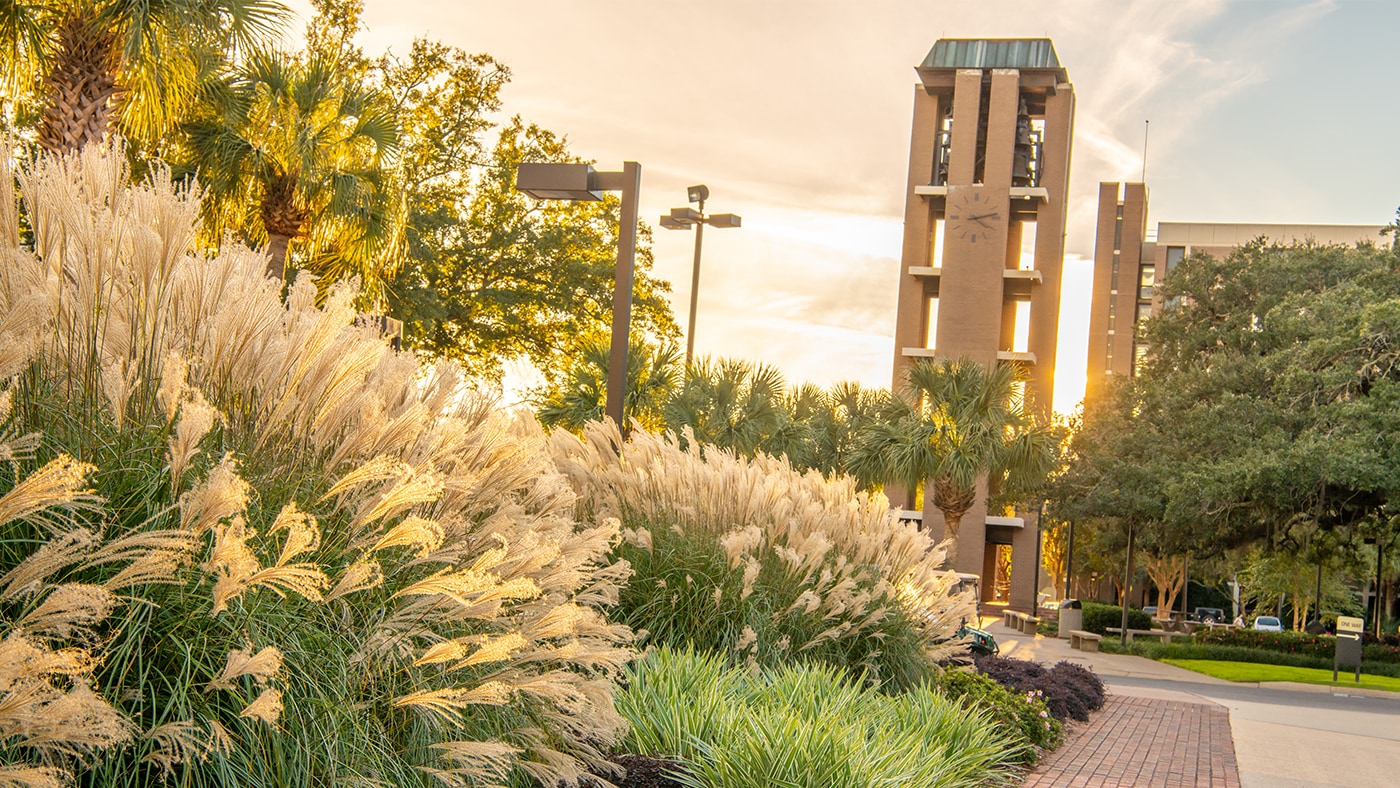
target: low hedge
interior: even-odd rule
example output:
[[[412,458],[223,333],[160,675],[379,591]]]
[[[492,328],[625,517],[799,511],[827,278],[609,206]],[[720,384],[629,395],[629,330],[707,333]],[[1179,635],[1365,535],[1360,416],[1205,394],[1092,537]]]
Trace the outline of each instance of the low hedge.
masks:
[[[1306,656],[1325,659],[1330,666],[1336,647],[1336,636],[1323,634],[1317,635],[1291,631],[1279,632],[1258,631],[1249,629],[1218,629],[1198,630],[1194,639],[1198,644],[1227,646]],[[1400,665],[1400,646],[1377,643],[1372,636],[1370,644],[1363,646],[1363,661]]]
[[[1122,610],[1120,606],[1095,603],[1083,603],[1083,629],[1102,635],[1107,634],[1107,629],[1120,627],[1122,623]],[[1151,629],[1152,617],[1141,609],[1128,608],[1128,629]]]
[[[1115,639],[1106,639],[1100,643],[1104,652],[1132,654],[1158,660],[1168,658],[1228,661],[1323,669],[1330,669],[1333,663],[1332,654],[1328,654],[1325,658],[1315,654],[1194,642],[1174,642],[1169,645],[1155,640],[1137,640],[1125,646]],[[1362,672],[1367,674],[1400,678],[1400,665],[1363,659]]]

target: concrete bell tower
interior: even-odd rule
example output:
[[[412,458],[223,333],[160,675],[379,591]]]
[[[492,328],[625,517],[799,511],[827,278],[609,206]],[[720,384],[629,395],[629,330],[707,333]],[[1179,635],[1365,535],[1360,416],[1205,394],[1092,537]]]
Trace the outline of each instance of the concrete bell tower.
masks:
[[[1052,404],[1074,104],[1073,89],[1049,39],[941,39],[917,68],[899,289],[892,379],[897,389],[912,359],[969,357],[984,364],[1021,362],[1029,375],[1025,391],[1031,407],[1049,416]],[[1034,583],[1038,533],[1034,513],[988,517],[984,481],[975,506],[962,520],[956,570],[981,576],[982,601],[1003,600],[1015,609],[1028,610],[1036,603]],[[936,537],[943,533],[942,515],[926,498],[922,519]],[[1010,577],[998,571],[998,553],[1005,562],[1005,545],[1012,551]]]

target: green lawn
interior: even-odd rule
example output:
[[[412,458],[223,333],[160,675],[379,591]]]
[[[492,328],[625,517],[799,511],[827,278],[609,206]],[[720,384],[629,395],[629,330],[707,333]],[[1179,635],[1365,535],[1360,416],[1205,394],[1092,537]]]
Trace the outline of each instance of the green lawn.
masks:
[[[1331,670],[1238,662],[1168,658],[1160,661],[1186,669],[1230,681],[1245,682],[1261,682],[1284,681],[1344,687],[1356,687],[1353,672],[1339,672],[1339,681],[1333,683]],[[1400,692],[1400,678],[1370,675],[1363,673],[1359,687]]]

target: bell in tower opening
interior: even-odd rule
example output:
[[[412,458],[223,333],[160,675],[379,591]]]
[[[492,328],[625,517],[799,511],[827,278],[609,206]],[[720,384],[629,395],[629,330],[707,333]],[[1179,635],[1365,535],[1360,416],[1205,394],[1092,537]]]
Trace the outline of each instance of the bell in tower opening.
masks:
[[[1016,131],[1012,170],[1012,185],[1019,187],[1032,186],[1036,185],[1035,160],[1036,147],[1027,103],[1023,95],[1019,103],[1016,125]]]

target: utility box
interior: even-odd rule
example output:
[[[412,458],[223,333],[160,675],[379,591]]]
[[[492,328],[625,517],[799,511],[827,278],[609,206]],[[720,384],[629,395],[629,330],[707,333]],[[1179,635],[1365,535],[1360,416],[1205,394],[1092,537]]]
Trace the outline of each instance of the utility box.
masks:
[[[1060,601],[1058,612],[1058,621],[1057,636],[1061,638],[1069,638],[1069,632],[1073,630],[1082,630],[1083,611],[1081,602],[1077,599],[1066,599]]]
[[[1334,658],[1334,683],[1338,680],[1339,669],[1344,666],[1355,668],[1355,681],[1359,683],[1362,655],[1362,634],[1364,627],[1364,619],[1342,616],[1337,621],[1336,648]]]

